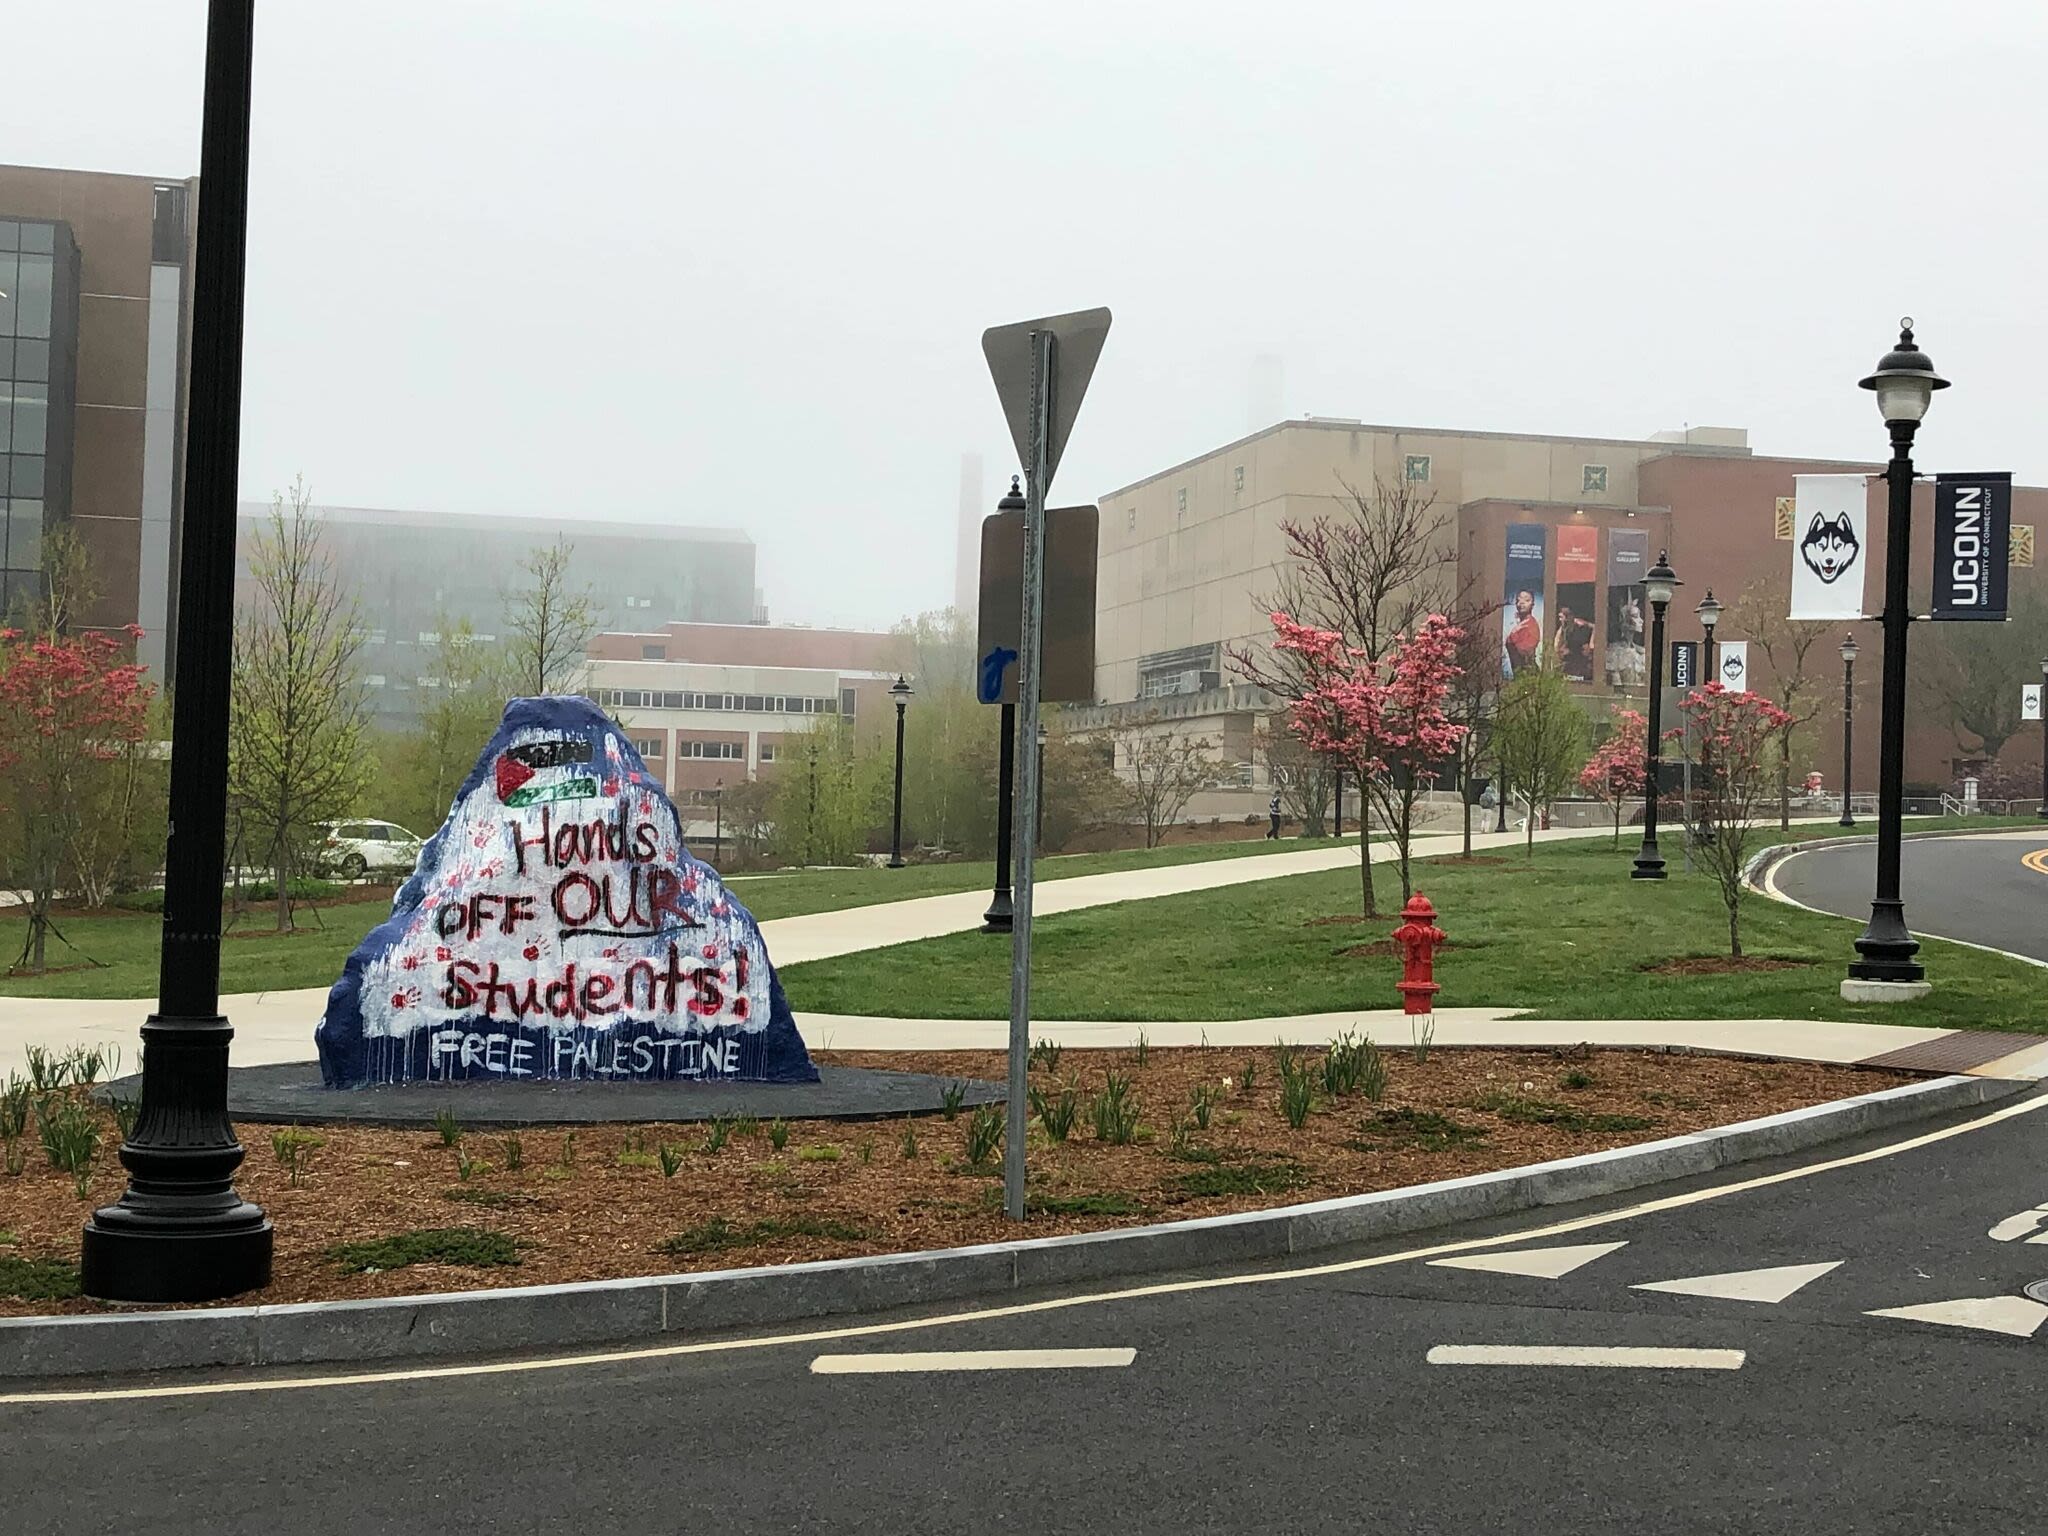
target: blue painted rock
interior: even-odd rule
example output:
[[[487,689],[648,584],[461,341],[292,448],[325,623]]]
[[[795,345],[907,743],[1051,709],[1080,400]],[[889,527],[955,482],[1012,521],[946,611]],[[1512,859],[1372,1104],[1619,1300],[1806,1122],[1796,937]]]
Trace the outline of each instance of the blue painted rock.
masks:
[[[791,1082],[817,1079],[755,921],[711,868],[687,852],[676,808],[616,726],[586,698],[516,698],[394,902],[393,912],[350,956],[316,1033],[323,1077],[330,1088],[418,1080],[705,1079]]]

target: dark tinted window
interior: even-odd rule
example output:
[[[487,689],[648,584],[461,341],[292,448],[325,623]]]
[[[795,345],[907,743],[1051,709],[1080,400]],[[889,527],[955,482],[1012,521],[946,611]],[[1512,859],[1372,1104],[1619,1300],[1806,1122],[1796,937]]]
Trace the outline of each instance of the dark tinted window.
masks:
[[[48,253],[54,251],[54,226],[46,223],[25,222],[20,225],[20,249],[25,252],[39,252]]]

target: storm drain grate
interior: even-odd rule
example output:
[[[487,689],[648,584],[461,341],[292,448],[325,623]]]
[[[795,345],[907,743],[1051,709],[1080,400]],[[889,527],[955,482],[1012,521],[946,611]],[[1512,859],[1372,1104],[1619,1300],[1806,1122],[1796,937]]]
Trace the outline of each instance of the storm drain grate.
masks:
[[[1964,1072],[2034,1046],[2048,1044],[2048,1036],[1984,1031],[1959,1031],[1940,1038],[1866,1058],[1860,1065],[1932,1072]]]

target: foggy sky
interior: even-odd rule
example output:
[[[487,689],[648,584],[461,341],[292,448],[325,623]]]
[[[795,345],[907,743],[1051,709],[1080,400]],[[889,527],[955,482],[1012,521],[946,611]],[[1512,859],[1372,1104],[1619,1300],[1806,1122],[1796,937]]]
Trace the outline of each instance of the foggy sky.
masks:
[[[894,0],[770,7],[646,0],[260,0],[241,494],[261,498],[303,470],[321,502],[736,525],[751,533],[777,620],[877,624],[950,600],[960,453],[983,453],[992,502],[1014,457],[978,348],[985,325],[1105,303],[1117,319],[1056,486],[1057,501],[1085,500],[1245,434],[1257,356],[1284,360],[1283,410],[1423,426],[1633,437],[1686,424],[1747,426],[1758,452],[1880,459],[1886,443],[1869,395],[1855,388],[1910,312],[1937,367],[1953,381],[1922,429],[1921,467],[2048,475],[2044,412],[2048,11],[2035,0],[1960,5],[1779,3],[1150,5],[1054,0],[1028,7]],[[18,162],[180,177],[197,171],[204,8],[197,0],[78,0],[13,10],[0,156]]]

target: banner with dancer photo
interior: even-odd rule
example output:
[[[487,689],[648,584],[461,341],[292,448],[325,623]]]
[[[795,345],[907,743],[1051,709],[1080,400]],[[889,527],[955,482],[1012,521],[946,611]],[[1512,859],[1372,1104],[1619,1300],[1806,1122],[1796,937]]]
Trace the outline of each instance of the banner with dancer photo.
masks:
[[[1646,606],[1641,583],[1647,568],[1647,531],[1621,529],[1608,532],[1605,656],[1606,680],[1610,687],[1641,688],[1647,685]]]
[[[1862,554],[1867,541],[1867,477],[1861,474],[1796,475],[1789,617],[1794,620],[1835,621],[1863,618],[1866,562]]]
[[[1506,527],[1502,619],[1502,672],[1505,679],[1541,667],[1544,649],[1546,528],[1535,524],[1511,524]]]
[[[1594,677],[1595,610],[1598,569],[1598,530],[1590,525],[1566,524],[1557,529],[1555,584],[1556,617],[1553,632],[1554,653],[1563,676],[1572,682],[1591,683]]]

